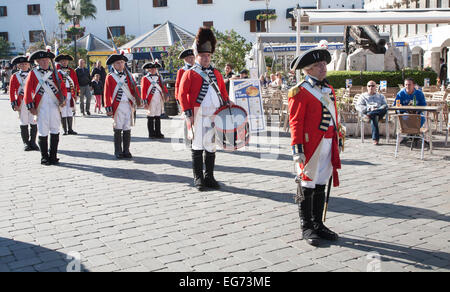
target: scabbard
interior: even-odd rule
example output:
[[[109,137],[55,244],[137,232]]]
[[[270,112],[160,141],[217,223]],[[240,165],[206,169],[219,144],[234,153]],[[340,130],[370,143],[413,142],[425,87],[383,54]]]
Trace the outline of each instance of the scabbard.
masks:
[[[323,222],[327,221],[326,220],[326,216],[328,207],[329,197],[330,199],[331,188],[333,176],[331,174],[331,176],[328,183],[327,190],[327,195],[324,208],[323,218]]]
[[[302,183],[301,174],[301,169],[299,163],[296,162],[294,165],[295,170],[297,174],[295,178],[295,182],[297,183],[297,192],[294,198],[295,202],[295,203],[299,203],[303,201],[305,197],[304,196],[303,189],[301,183]]]

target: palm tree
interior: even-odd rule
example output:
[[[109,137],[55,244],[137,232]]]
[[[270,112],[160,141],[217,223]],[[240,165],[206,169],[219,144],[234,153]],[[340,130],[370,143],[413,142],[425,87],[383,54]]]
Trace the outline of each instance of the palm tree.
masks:
[[[80,10],[80,15],[76,16],[78,20],[81,20],[85,18],[89,18],[96,19],[95,15],[97,11],[96,7],[92,2],[92,0],[79,0],[80,2],[81,9]],[[69,22],[73,20],[73,16],[68,14],[67,9],[67,7],[71,5],[70,0],[60,0],[56,1],[56,10],[58,14],[60,19],[66,22]]]

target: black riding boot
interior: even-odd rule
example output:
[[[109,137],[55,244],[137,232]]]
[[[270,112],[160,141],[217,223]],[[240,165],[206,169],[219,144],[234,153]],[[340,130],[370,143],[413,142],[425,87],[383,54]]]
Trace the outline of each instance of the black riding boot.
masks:
[[[308,244],[314,246],[318,246],[320,243],[320,238],[314,228],[314,225],[312,219],[313,195],[314,189],[308,188],[303,188],[303,198],[298,202],[299,208],[299,214],[302,232],[302,239],[306,240]],[[299,189],[302,186],[298,186]],[[301,190],[296,190],[299,192]]]
[[[59,134],[51,134],[50,137],[50,158],[49,160],[51,165],[55,165],[59,164],[59,158],[58,160],[57,155],[59,140]]]
[[[159,116],[157,117],[155,117],[155,137],[159,139],[164,139],[164,135],[161,132],[161,117]]]
[[[130,152],[129,147],[130,149],[131,137],[131,130],[127,130],[129,131],[123,131],[123,157],[128,159],[132,158],[132,154]]]
[[[37,130],[37,125],[30,125],[31,129],[30,130],[30,143],[29,141],[32,150],[37,151],[41,150],[40,149],[38,145],[36,144]]]
[[[149,139],[154,138],[155,138],[155,118],[153,117],[147,117],[147,126],[149,135]]]
[[[205,182],[205,186],[211,188],[215,189],[219,189],[221,187],[220,186],[216,180],[215,181],[214,174],[215,161],[216,153],[212,152],[205,151],[205,164],[206,168],[204,182]]]
[[[41,154],[41,164],[46,165],[50,165],[50,162],[48,148],[48,136],[42,137],[44,136],[39,136],[39,137],[38,141]]]
[[[61,120],[62,126],[64,131],[63,135],[68,135],[67,128],[67,119],[66,117],[62,117]]]
[[[320,238],[332,241],[336,241],[338,239],[338,235],[334,232],[327,228],[323,223],[323,214],[325,202],[325,185],[316,185],[316,188],[314,189],[313,202],[313,219],[314,227],[316,231]]]
[[[68,128],[68,134],[71,135],[77,135],[78,133],[74,131],[73,130],[73,117],[69,117],[67,118]]]
[[[194,186],[200,191],[205,191],[205,186],[203,170],[203,150],[192,150],[192,160],[193,166],[194,182]]]
[[[21,135],[24,147],[24,151],[30,151],[32,150],[31,146],[29,142],[29,135],[28,126],[26,125],[24,126],[20,126],[21,131]]]
[[[122,130],[116,129],[114,129],[114,154],[116,157],[116,158],[120,159],[124,158],[122,148]]]

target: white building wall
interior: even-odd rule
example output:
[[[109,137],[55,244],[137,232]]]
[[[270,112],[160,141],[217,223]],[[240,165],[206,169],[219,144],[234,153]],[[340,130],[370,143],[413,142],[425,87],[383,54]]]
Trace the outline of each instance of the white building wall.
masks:
[[[107,39],[107,26],[125,26],[125,34],[138,36],[153,29],[155,24],[162,24],[168,20],[195,34],[204,21],[213,21],[215,29],[222,31],[233,29],[252,43],[255,39],[255,33],[250,33],[250,21],[244,21],[244,11],[259,9],[266,9],[265,1],[235,0],[213,0],[213,4],[197,4],[197,0],[168,0],[168,7],[154,8],[152,0],[120,0],[120,10],[106,11],[106,0],[92,0],[97,8],[96,20],[86,19],[81,21],[81,25],[87,27],[86,32],[90,32],[103,39]],[[10,42],[14,44],[18,51],[22,50],[22,39],[24,38],[29,46],[29,30],[41,30],[39,16],[27,16],[27,4],[40,4],[44,23],[49,35],[61,33],[58,25],[59,21],[55,8],[56,0],[4,0],[0,2],[0,6],[7,6],[8,16],[0,18],[0,32],[8,32]],[[270,21],[269,32],[292,32],[290,19],[286,19],[286,10],[299,4],[304,7],[311,6],[316,6],[316,0],[270,0],[269,9],[276,9],[277,20]],[[338,2],[330,0],[321,0],[321,7],[325,9],[348,8],[362,8],[363,0],[344,0]],[[343,32],[343,27],[322,27],[322,32]]]

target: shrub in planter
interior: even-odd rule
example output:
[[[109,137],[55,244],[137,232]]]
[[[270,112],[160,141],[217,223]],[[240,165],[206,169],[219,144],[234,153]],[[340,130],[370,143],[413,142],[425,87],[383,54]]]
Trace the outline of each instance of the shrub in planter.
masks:
[[[425,77],[430,79],[430,84],[436,84],[437,73],[433,71],[409,70],[405,70],[404,72],[400,71],[390,72],[372,72],[350,71],[330,71],[327,75],[327,79],[334,88],[340,88],[345,87],[346,79],[352,79],[352,86],[365,86],[369,80],[373,80],[378,83],[382,80],[387,80],[388,87],[394,87],[398,84],[403,84],[404,82],[402,75],[406,78],[410,77],[414,79],[420,86],[423,86],[424,81]]]

